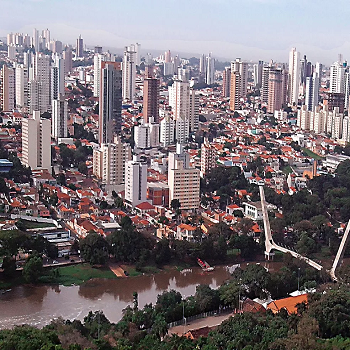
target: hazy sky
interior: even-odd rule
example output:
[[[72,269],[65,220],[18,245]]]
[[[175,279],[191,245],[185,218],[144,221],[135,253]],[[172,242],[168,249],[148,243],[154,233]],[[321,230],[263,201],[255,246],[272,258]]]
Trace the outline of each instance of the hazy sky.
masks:
[[[24,32],[32,35],[32,28],[44,29],[48,27],[51,32],[51,37],[72,45],[80,33],[88,46],[98,45],[121,48],[133,42],[140,42],[143,49],[169,50],[197,54],[211,51],[215,57],[231,59],[240,57],[246,60],[273,60],[288,62],[288,51],[294,46],[311,60],[328,64],[336,60],[338,53],[343,53],[345,59],[350,59],[350,0],[127,0],[0,0],[0,36],[5,36],[9,32]]]

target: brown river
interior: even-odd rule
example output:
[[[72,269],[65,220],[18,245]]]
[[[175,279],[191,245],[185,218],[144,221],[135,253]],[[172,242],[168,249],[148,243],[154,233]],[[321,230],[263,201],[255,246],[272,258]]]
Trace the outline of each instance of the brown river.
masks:
[[[76,319],[82,320],[90,311],[102,310],[111,323],[119,321],[122,315],[122,311],[127,305],[132,305],[133,297],[133,292],[137,292],[139,299],[139,308],[148,303],[156,303],[157,295],[165,291],[173,289],[177,290],[185,297],[193,295],[197,285],[206,284],[216,289],[231,276],[226,266],[217,266],[213,272],[204,272],[199,268],[194,268],[186,273],[175,270],[166,271],[153,275],[145,275],[136,277],[120,278],[113,280],[107,280],[101,279],[89,281],[82,285],[66,287],[59,285],[50,286],[46,285],[36,286],[19,286],[4,294],[0,295],[0,329],[13,327],[13,325],[28,324],[41,327],[49,323],[53,319],[60,317],[71,320]],[[262,262],[261,264],[272,271],[279,268],[282,263]]]

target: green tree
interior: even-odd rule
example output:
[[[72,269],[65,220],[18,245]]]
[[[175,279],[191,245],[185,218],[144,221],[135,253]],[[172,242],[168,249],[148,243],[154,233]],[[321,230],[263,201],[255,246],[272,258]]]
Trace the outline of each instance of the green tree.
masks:
[[[88,169],[86,163],[87,162],[79,162],[78,167],[78,171],[83,174],[87,175],[88,173]]]
[[[43,274],[43,263],[42,258],[38,255],[34,254],[29,256],[23,268],[23,276],[27,283],[34,283],[38,282],[39,276],[40,278]]]
[[[168,332],[168,325],[163,315],[159,314],[158,314],[155,319],[152,328],[152,333],[156,335],[159,339],[162,339]]]
[[[13,277],[16,271],[16,260],[11,257],[6,256],[3,258],[2,267],[4,272],[4,276],[7,278],[9,278]]]
[[[57,333],[51,330],[47,329],[43,329],[43,330],[33,327],[26,325],[21,326],[16,326],[10,330],[4,330],[0,331],[0,349],[9,350],[36,350],[40,349],[45,350],[63,350],[63,348],[59,345],[60,343]]]
[[[216,310],[219,308],[220,300],[219,294],[217,290],[215,290],[211,289],[208,285],[200,285],[196,287],[196,292],[194,297],[200,312],[205,312],[209,311]]]
[[[126,226],[126,228],[112,232],[112,234],[108,236],[108,240],[110,247],[110,251],[116,259],[117,261],[128,262],[132,262],[134,263],[138,261],[142,255],[143,251],[150,251],[149,240],[141,234],[135,231],[132,226]]]
[[[92,265],[102,265],[106,264],[108,257],[108,244],[102,236],[97,233],[92,232],[88,234],[84,239],[80,240],[80,247],[81,255],[84,260],[88,262]]]
[[[154,250],[155,260],[155,261],[157,265],[161,265],[165,264],[169,262],[171,258],[171,251],[169,246],[169,242],[167,239],[163,238],[163,239],[157,242]]]

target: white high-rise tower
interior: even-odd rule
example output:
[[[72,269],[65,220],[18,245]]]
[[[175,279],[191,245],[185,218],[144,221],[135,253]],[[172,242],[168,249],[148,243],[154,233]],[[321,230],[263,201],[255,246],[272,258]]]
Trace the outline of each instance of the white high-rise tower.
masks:
[[[59,99],[60,94],[64,95],[65,91],[64,92],[65,84],[65,74],[64,59],[59,55],[55,55],[54,57],[54,61],[53,65],[51,69],[51,97],[54,101],[54,99]]]
[[[131,100],[134,98],[135,92],[136,69],[136,52],[130,47],[125,47],[123,61],[123,65],[122,69],[123,73],[123,99]]]
[[[289,103],[292,104],[298,104],[299,91],[300,77],[300,53],[296,51],[296,48],[292,48],[290,52],[289,59]]]
[[[31,114],[34,110],[38,110],[42,113],[49,111],[51,108],[51,100],[50,77],[50,57],[42,54],[43,53],[37,53],[34,57],[34,64],[32,86],[35,85],[35,89],[31,89],[30,96],[32,103],[34,100],[38,102],[31,105]]]
[[[67,124],[68,114],[67,110],[68,106],[68,102],[65,100],[64,95],[59,95],[57,99],[52,100],[52,137],[56,139],[56,140],[59,138],[63,138],[67,137]]]
[[[346,69],[344,65],[340,62],[336,62],[330,66],[330,87],[329,91],[332,93],[344,93],[345,85],[345,73]]]
[[[39,38],[39,32],[35,27],[33,30],[32,44],[33,48],[34,46],[35,52],[39,52],[40,47],[38,46],[40,45]]]
[[[105,55],[96,53],[94,57],[94,93],[93,91],[94,97],[99,97],[100,93],[100,87],[101,69],[101,65],[104,60],[105,62]]]
[[[28,69],[24,64],[20,65],[18,64],[15,69],[16,77],[15,81],[16,97],[16,107],[19,108],[26,108],[28,104],[28,86],[29,74]]]
[[[215,80],[215,74],[214,76],[215,70],[215,62],[214,58],[211,57],[211,53],[210,52],[206,59],[206,82],[209,86],[210,85],[214,84]]]
[[[125,169],[125,198],[133,207],[141,203],[146,201],[147,185],[147,164],[139,161],[135,155],[133,160],[126,162]]]
[[[184,143],[188,140],[190,127],[190,86],[188,82],[184,82],[179,80],[175,80],[173,85],[168,88],[169,94],[169,105],[172,109],[176,124],[176,139],[178,143]]]

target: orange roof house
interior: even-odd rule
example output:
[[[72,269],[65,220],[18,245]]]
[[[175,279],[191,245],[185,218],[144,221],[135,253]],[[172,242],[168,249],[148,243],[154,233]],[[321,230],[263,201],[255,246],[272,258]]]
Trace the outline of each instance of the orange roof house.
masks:
[[[297,313],[297,304],[304,303],[302,302],[307,303],[308,301],[308,294],[303,294],[298,296],[285,298],[270,302],[267,306],[267,309],[271,310],[275,314],[279,312],[280,310],[285,309],[288,313],[290,315],[296,313]]]

